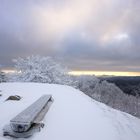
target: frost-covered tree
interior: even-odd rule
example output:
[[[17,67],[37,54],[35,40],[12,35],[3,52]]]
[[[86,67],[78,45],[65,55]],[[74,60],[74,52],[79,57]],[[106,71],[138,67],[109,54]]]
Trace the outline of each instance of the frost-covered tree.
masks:
[[[118,106],[116,107],[121,108],[122,104],[122,96],[126,96],[125,95],[116,85],[112,83],[108,83],[107,81],[101,81],[97,83],[94,89],[94,91],[92,95],[92,97],[96,98],[98,94],[98,99],[96,99],[104,103],[113,107]]]
[[[94,88],[95,88],[96,85],[100,80],[94,76],[90,76],[84,75],[86,76],[82,75],[84,76],[78,76],[77,79],[78,83],[77,81],[77,88],[78,88],[85,93],[90,96],[91,96],[92,93]]]
[[[0,84],[2,82],[6,82],[7,81],[6,74],[4,72],[0,71]]]
[[[14,59],[15,64],[15,68],[17,71],[16,75],[12,78],[12,81],[29,82],[34,82],[49,83],[60,84],[71,85],[75,85],[68,74],[68,70],[63,66],[59,63],[54,60],[53,58],[49,57],[34,56],[30,56],[30,57],[23,58],[19,58],[15,60]]]
[[[97,77],[93,76],[80,76],[80,77],[76,79],[78,79],[78,84],[79,82],[78,88],[86,94],[93,98],[94,99],[103,103],[107,104],[107,105],[119,110],[129,113],[135,116],[140,117],[140,98],[135,96],[125,94],[121,89],[114,84],[106,81],[99,80]]]

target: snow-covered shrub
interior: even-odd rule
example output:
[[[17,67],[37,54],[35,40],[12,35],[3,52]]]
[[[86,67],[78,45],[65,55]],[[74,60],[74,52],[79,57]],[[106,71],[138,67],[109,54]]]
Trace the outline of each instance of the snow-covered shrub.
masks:
[[[68,74],[68,70],[63,66],[59,63],[54,60],[53,58],[49,57],[34,56],[30,56],[30,57],[23,58],[19,58],[15,60],[14,59],[15,65],[15,69],[17,70],[16,75],[13,76],[12,81],[28,82],[32,82],[49,83],[58,84],[71,85],[75,85]]]

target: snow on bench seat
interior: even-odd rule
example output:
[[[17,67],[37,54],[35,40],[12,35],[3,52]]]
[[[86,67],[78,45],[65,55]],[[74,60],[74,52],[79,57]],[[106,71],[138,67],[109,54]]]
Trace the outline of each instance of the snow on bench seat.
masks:
[[[50,96],[52,95],[44,95],[42,96],[35,102],[19,114],[11,120],[10,119],[10,124],[13,130],[13,131],[20,132],[24,132],[28,130],[34,122],[35,123],[40,123],[36,121],[40,121],[40,119],[37,119],[38,115],[39,117],[42,111],[44,112],[44,110],[48,104],[52,97]]]

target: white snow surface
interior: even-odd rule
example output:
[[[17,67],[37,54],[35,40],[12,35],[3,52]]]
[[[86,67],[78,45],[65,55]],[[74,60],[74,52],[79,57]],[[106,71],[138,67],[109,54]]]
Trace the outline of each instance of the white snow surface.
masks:
[[[3,137],[2,132],[4,125],[8,124],[10,120],[27,107],[35,101],[42,95],[47,94],[52,94],[54,101],[44,119],[45,127],[39,132],[36,133],[31,137],[27,139],[32,140],[140,140],[140,120],[126,113],[121,112],[113,109],[107,106],[92,99],[81,92],[71,87],[59,85],[31,83],[3,83],[5,84],[0,84],[0,88],[2,96],[0,98],[0,140],[6,140],[8,137]],[[11,95],[19,95],[23,98],[19,101],[4,101]]]

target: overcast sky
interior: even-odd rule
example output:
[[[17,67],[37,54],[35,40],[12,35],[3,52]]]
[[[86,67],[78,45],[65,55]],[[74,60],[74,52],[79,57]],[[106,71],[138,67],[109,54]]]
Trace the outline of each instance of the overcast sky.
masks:
[[[12,59],[20,56],[23,57],[37,54],[45,56],[52,56],[59,57],[70,69],[75,70],[117,71],[140,71],[140,0],[0,0],[0,64],[5,67],[11,67],[13,64]]]

